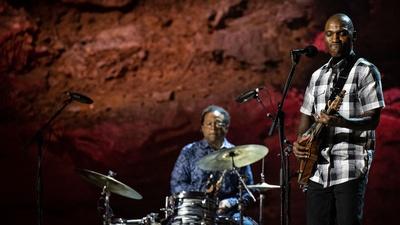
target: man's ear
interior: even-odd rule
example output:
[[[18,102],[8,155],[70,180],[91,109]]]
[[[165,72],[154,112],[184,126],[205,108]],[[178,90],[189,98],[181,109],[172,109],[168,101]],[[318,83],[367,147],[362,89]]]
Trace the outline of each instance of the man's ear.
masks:
[[[355,31],[353,31],[353,41],[354,43],[357,39],[357,32]]]
[[[225,133],[227,133],[229,129],[229,124],[223,127]]]

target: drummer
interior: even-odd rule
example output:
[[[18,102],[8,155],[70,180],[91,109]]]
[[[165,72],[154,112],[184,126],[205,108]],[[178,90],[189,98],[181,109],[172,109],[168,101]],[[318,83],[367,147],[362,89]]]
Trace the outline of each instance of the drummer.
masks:
[[[218,216],[226,216],[238,222],[240,221],[240,216],[238,208],[239,196],[238,183],[239,181],[237,175],[232,171],[217,171],[211,172],[200,169],[196,163],[203,157],[221,149],[235,147],[226,138],[230,121],[230,114],[220,106],[210,105],[203,110],[201,116],[201,131],[203,135],[203,140],[193,142],[183,147],[172,171],[170,184],[172,194],[183,192],[211,192],[219,199],[218,212]],[[253,177],[250,165],[240,168],[240,173],[243,177],[246,184],[253,184]],[[251,201],[250,195],[243,190],[243,203],[244,207],[248,206]],[[257,224],[254,220],[249,217],[244,217],[243,224],[250,225]]]

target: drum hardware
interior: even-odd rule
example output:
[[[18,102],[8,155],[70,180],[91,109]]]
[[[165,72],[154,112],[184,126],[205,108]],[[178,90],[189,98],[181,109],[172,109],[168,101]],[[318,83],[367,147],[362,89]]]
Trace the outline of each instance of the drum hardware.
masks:
[[[157,221],[158,217],[158,213],[151,213],[141,219],[131,219],[117,218],[113,218],[110,224],[111,225],[161,225],[161,223]]]
[[[262,224],[263,218],[263,201],[265,197],[264,193],[269,190],[275,189],[279,189],[281,187],[278,185],[272,185],[265,182],[263,177],[261,177],[261,179],[262,183],[257,184],[253,185],[248,185],[249,189],[258,191],[259,193],[259,197],[260,201],[259,206],[259,224]]]
[[[235,220],[230,218],[231,217],[223,216],[217,216],[215,222],[215,224],[220,225],[237,225],[236,221]]]
[[[110,206],[110,200],[111,192],[128,198],[137,199],[142,199],[142,196],[134,190],[128,186],[115,179],[114,177],[116,173],[110,170],[107,176],[90,170],[84,169],[78,169],[80,176],[87,181],[97,186],[102,188],[101,197],[100,195],[98,209],[102,215],[103,221],[103,225],[113,225],[112,221],[113,215],[112,210]],[[121,220],[121,217],[116,220]],[[101,207],[102,204],[104,208]],[[121,224],[120,222],[116,224]],[[103,204],[101,202],[104,201]]]
[[[214,171],[217,170],[230,170],[234,172],[237,176],[239,180],[238,188],[239,190],[239,200],[238,207],[240,215],[240,224],[243,225],[243,197],[242,192],[244,188],[247,191],[255,203],[256,199],[244,181],[242,177],[238,171],[238,167],[239,168],[249,165],[265,157],[268,153],[268,148],[264,146],[260,145],[242,145],[227,149],[222,149],[205,156],[199,160],[197,164],[201,169]]]
[[[149,225],[151,224],[146,222],[146,217],[145,217],[141,219],[131,219],[117,218],[113,218],[111,224],[109,225]]]
[[[103,188],[99,202],[100,204],[101,200],[104,200],[104,211],[102,214],[103,221],[103,225],[109,225],[111,222],[111,218],[113,217],[113,213],[111,208],[110,205],[110,195],[111,195],[108,189],[108,185],[106,184]],[[112,172],[113,171],[109,171],[109,175],[111,176]],[[101,209],[100,205],[98,208],[98,209]],[[99,210],[100,212],[101,214],[101,211]]]
[[[142,219],[142,223],[140,224],[147,225],[160,225],[162,224],[158,221],[159,215],[158,213],[151,213],[149,214],[145,217]]]
[[[164,212],[164,220],[167,220],[173,215],[174,211],[172,207],[171,202],[172,201],[170,196],[166,196],[165,199],[165,203],[164,208],[161,208],[160,211]]]
[[[143,224],[143,219],[129,219],[117,218],[113,218],[111,224],[109,225],[128,225],[132,224],[132,225],[136,224],[140,225]]]
[[[243,187],[245,188],[245,189],[249,194],[252,198],[255,203],[256,201],[256,200],[254,196],[245,183],[242,177],[238,171],[238,169],[234,166],[234,162],[232,157],[233,170],[232,168],[232,170],[236,173],[238,177],[240,182],[239,183],[238,187],[239,191],[239,200],[238,207],[240,215],[240,225],[243,225],[243,209],[244,211],[243,202],[243,193],[242,195]]]
[[[224,170],[217,180],[216,179],[215,174],[211,173],[206,183],[205,188],[205,194],[207,194],[212,196],[215,198],[216,198],[222,185],[222,182],[225,175],[228,171],[229,170]]]
[[[213,195],[214,193],[214,197],[216,197],[222,185],[222,182],[224,177],[228,170],[224,170],[222,174],[215,184],[215,189]]]

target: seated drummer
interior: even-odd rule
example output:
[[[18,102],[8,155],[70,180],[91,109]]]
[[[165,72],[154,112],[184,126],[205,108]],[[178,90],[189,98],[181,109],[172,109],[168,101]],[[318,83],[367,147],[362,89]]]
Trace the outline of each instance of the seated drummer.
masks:
[[[206,171],[201,169],[197,166],[197,162],[203,157],[220,149],[235,147],[226,138],[230,121],[229,113],[224,109],[218,106],[210,105],[204,109],[201,115],[201,131],[203,135],[204,139],[186,145],[181,151],[171,175],[171,193],[174,194],[181,192],[201,192],[214,194],[219,199],[218,216],[225,216],[238,222],[240,221],[240,214],[238,208],[239,191],[238,186],[239,181],[237,175],[232,171],[212,171]],[[240,173],[244,178],[246,185],[253,184],[253,177],[250,165],[240,168]],[[252,200],[249,194],[243,188],[243,206],[247,207]],[[249,217],[244,217],[243,224],[250,225],[258,224]]]

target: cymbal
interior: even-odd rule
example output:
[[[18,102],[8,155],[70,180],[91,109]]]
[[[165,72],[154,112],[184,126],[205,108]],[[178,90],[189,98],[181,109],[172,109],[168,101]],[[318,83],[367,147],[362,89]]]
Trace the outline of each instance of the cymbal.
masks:
[[[264,182],[260,184],[248,185],[248,188],[253,190],[257,190],[261,192],[267,191],[273,189],[278,189],[281,187],[278,185],[272,185],[265,182]]]
[[[108,190],[113,193],[129,198],[134,199],[142,199],[142,196],[137,192],[128,186],[110,176],[107,176],[90,170],[84,169],[78,169],[79,174],[80,173],[81,177],[85,179],[87,181],[101,188],[102,188],[106,185],[108,185]]]
[[[262,145],[249,144],[251,145],[244,145],[238,146],[231,148],[218,150],[212,153],[205,156],[198,161],[197,164],[201,169],[206,170],[216,171],[220,170],[233,169],[232,160],[233,160],[235,167],[239,168],[253,163],[261,159],[266,156],[268,152],[268,148]]]

